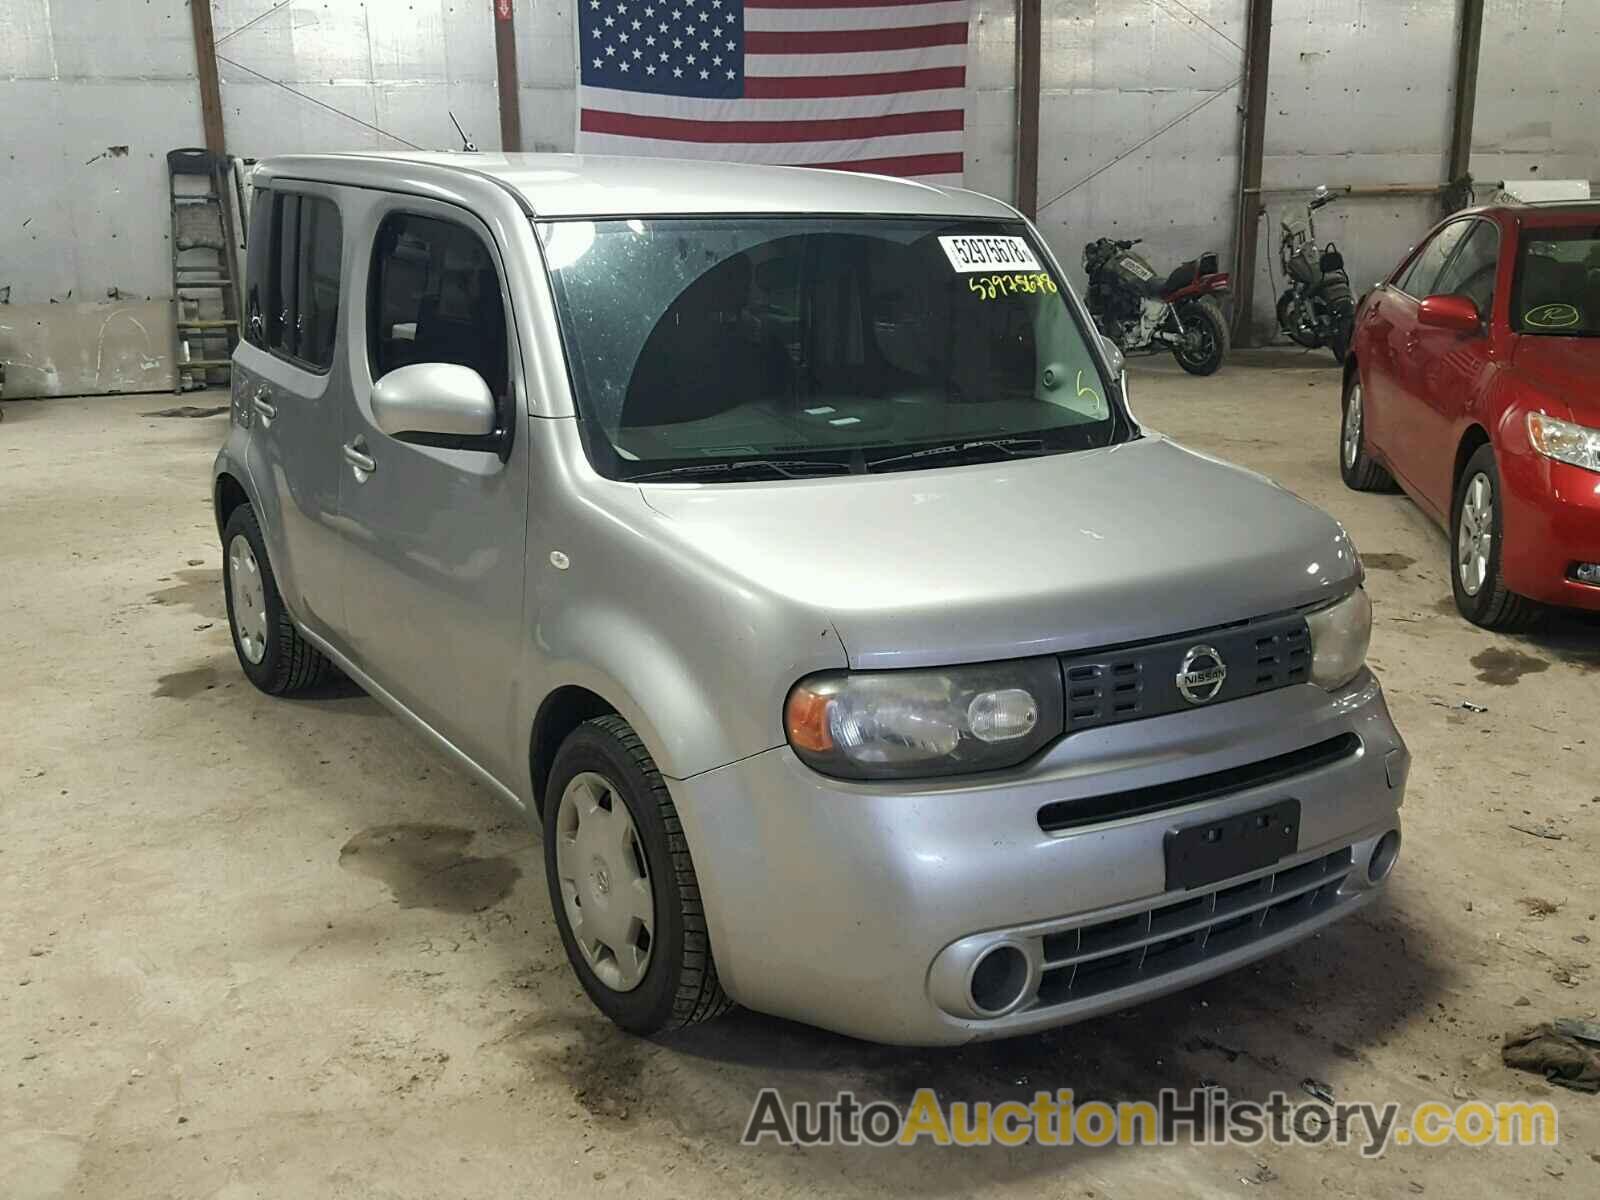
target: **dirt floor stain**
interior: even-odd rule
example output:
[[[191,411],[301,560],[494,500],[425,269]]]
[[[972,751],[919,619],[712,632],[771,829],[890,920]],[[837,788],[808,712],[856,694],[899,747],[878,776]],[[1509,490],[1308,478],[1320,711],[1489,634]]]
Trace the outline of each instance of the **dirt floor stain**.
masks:
[[[476,834],[470,829],[442,825],[403,823],[371,827],[352,836],[340,850],[339,865],[387,884],[401,908],[420,907],[455,913],[481,912],[508,897],[522,871],[506,857],[476,857],[465,852]]]
[[[206,666],[159,676],[152,696],[159,698],[187,699],[217,687],[220,681],[214,667]]]
[[[1415,564],[1416,559],[1411,556],[1394,552],[1362,554],[1361,561],[1368,569],[1397,572],[1406,570]]]
[[[1523,675],[1541,673],[1549,669],[1550,662],[1515,649],[1490,648],[1480,652],[1470,660],[1473,666],[1479,669],[1478,680],[1487,684],[1504,686],[1515,684]]]
[[[149,594],[152,604],[182,606],[210,619],[222,619],[226,617],[226,603],[222,587],[222,574],[220,568],[204,569],[179,569],[169,576],[170,585]]]

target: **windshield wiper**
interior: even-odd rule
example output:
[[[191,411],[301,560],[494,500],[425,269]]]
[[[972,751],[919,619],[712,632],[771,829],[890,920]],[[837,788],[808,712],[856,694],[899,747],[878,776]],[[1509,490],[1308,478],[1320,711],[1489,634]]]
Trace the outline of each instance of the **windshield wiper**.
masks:
[[[920,465],[924,460],[962,456],[975,452],[998,451],[1002,457],[1028,457],[1049,453],[1042,438],[1034,437],[1001,437],[972,439],[919,449],[901,454],[867,460],[866,467],[869,471],[912,464]],[[971,461],[990,461],[986,456]]]
[[[623,481],[634,482],[675,478],[689,478],[709,476],[741,476],[752,474],[758,477],[802,478],[810,476],[843,474],[852,471],[849,463],[823,460],[786,460],[749,459],[726,462],[693,463],[625,476]]]

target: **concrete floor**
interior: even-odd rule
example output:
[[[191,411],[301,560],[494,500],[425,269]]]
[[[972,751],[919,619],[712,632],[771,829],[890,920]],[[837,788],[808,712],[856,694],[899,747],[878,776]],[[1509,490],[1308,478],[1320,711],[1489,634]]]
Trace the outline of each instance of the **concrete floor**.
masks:
[[[1196,381],[1163,366],[1135,369],[1134,405],[1147,424],[1271,475],[1343,519],[1365,556],[1378,617],[1371,656],[1417,758],[1406,808],[1407,853],[1384,901],[1269,962],[1139,1009],[1044,1036],[952,1052],[886,1050],[742,1012],[659,1044],[622,1036],[594,1014],[569,972],[547,907],[537,842],[515,819],[359,693],[288,702],[258,694],[238,671],[226,630],[207,472],[223,418],[158,419],[169,397],[7,403],[0,444],[0,1197],[132,1197],[869,1195],[1141,1197],[1155,1195],[1595,1195],[1600,1174],[1600,1103],[1501,1068],[1497,1046],[1507,1027],[1596,1008],[1600,748],[1594,722],[1600,628],[1575,624],[1523,641],[1483,634],[1452,613],[1443,538],[1402,498],[1347,493],[1335,468],[1337,372],[1320,356],[1266,356]],[[1339,1097],[1403,1101],[1551,1096],[1562,1111],[1562,1146],[1532,1150],[1395,1150],[1372,1164],[1346,1149],[978,1150],[745,1150],[736,1144],[759,1086],[817,1098],[843,1088],[904,1102],[923,1084],[948,1097],[1001,1100],[1068,1085],[1082,1098],[1140,1098],[1209,1080],[1254,1097],[1325,1080]],[[1510,825],[1547,826],[1560,840],[1529,836]]]

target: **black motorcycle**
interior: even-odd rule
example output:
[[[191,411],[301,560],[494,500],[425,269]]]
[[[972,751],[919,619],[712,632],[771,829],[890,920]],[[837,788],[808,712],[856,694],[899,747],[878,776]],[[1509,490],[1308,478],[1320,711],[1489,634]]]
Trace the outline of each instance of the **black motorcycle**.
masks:
[[[1218,271],[1218,256],[1210,251],[1184,263],[1163,279],[1132,247],[1142,239],[1122,240],[1100,238],[1085,245],[1082,259],[1088,279],[1087,305],[1099,331],[1128,355],[1157,353],[1169,349],[1183,368],[1191,374],[1208,375],[1218,370],[1228,350],[1228,329],[1218,297],[1230,289],[1230,275]]]
[[[1286,216],[1281,222],[1280,259],[1286,285],[1277,302],[1277,319],[1282,330],[1296,343],[1308,348],[1329,347],[1337,361],[1343,363],[1350,345],[1354,320],[1354,298],[1342,256],[1333,242],[1318,246],[1313,213],[1338,198],[1324,186],[1318,187],[1306,206],[1306,224],[1292,224]]]

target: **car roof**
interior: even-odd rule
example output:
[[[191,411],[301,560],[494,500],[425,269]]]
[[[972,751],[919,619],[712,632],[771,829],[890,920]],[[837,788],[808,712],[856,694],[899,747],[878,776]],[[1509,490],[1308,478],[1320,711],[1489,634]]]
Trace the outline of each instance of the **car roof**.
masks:
[[[1477,206],[1452,213],[1447,219],[1463,216],[1481,216],[1496,219],[1505,224],[1534,228],[1558,227],[1600,220],[1600,199],[1587,201],[1573,200],[1518,202],[1504,202]]]
[[[914,215],[1016,219],[1016,211],[996,199],[964,189],[851,171],[684,160],[597,155],[478,152],[372,152],[283,156],[266,159],[259,165],[269,176],[323,180],[369,186],[421,176],[468,173],[493,179],[518,194],[536,216],[547,218],[708,214],[785,214]]]

